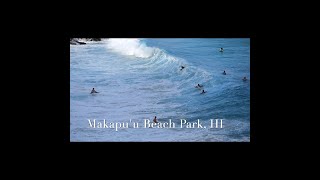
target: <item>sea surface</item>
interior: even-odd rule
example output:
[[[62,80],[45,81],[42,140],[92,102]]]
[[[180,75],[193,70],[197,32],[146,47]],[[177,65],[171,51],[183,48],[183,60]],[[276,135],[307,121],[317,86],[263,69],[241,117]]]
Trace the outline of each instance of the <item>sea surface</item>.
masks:
[[[107,142],[111,141],[122,142],[174,142],[178,141],[187,142],[227,142],[250,141],[250,38],[233,38],[145,38],[131,39],[105,39],[97,42],[87,41],[85,45],[70,45],[70,142]],[[210,125],[210,119],[223,119],[223,128],[122,128],[116,130],[112,128],[91,128],[88,120],[100,122],[104,120],[108,122],[137,122],[142,126],[145,119],[153,120],[156,115],[159,122],[166,122],[170,120],[180,127],[181,118],[191,123],[199,120],[206,125]],[[89,94],[93,88],[100,93],[94,94]],[[204,85],[201,89],[194,87],[198,84]],[[247,81],[242,81],[243,77],[247,77]],[[219,51],[222,46],[224,52]],[[200,94],[203,89],[206,93]],[[181,71],[181,66],[185,67]]]

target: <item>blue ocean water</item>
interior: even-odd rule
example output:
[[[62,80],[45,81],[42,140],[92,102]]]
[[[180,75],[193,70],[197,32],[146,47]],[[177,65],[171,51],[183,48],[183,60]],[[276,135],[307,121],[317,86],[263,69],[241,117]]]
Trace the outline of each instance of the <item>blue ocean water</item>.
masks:
[[[216,38],[143,38],[141,39],[105,39],[99,42],[89,42],[85,45],[70,45],[70,141],[122,141],[127,142],[132,141],[136,142],[145,141],[181,141],[185,142],[210,141],[221,142],[250,141],[250,38],[228,38],[224,39]],[[179,124],[181,118],[194,123],[199,119],[203,122],[208,122],[212,119],[223,119],[223,128],[219,129],[213,128],[199,129],[173,128],[169,129],[141,128],[129,128],[116,131],[114,129],[94,128],[89,127],[88,119],[105,120],[112,122],[126,122],[130,120],[142,123],[144,119],[152,120],[155,115],[159,122],[171,120]],[[194,87],[198,84],[204,85],[205,94],[200,94],[201,90]],[[100,93],[91,95],[92,88]],[[243,77],[247,77],[248,81],[242,81]],[[186,67],[181,71],[180,66]],[[222,46],[224,51],[219,51]],[[221,74],[226,71],[226,75]]]

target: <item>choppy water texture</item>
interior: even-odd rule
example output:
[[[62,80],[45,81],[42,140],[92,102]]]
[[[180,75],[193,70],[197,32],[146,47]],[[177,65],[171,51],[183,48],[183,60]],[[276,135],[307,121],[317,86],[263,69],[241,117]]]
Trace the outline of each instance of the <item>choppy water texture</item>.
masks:
[[[214,38],[180,39],[164,39],[105,39],[99,42],[89,42],[85,45],[70,45],[70,141],[193,141],[250,141],[250,39],[218,39]],[[161,129],[157,128],[121,129],[116,132],[115,129],[97,129],[89,128],[88,119],[100,121],[105,119],[109,122],[129,122],[129,120],[142,123],[144,119],[152,120],[155,115],[161,123],[170,119],[180,125],[180,118],[193,122],[199,119],[203,122],[209,124],[210,119],[224,119],[222,129],[189,129],[183,128]],[[205,94],[200,94],[201,90],[194,87],[198,83],[204,85]],[[100,93],[94,95],[90,94],[92,87]],[[241,81],[245,75],[248,81]],[[223,52],[219,52],[221,47],[225,48]],[[180,66],[184,66],[184,69],[180,70]],[[227,75],[221,74],[225,70]]]

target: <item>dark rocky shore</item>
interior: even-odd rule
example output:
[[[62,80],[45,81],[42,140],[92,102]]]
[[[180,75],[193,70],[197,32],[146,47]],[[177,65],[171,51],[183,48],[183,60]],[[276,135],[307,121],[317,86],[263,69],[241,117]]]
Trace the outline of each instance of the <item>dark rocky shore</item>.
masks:
[[[75,45],[80,45],[87,44],[85,42],[81,42],[79,39],[81,38],[70,38],[70,44]],[[101,38],[82,38],[86,41],[101,41]]]

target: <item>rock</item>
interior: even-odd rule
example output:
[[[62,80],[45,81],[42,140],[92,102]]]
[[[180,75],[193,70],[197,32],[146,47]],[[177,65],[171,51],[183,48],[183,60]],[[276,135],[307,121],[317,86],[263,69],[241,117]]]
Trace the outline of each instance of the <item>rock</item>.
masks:
[[[94,38],[90,39],[93,41],[101,41],[101,38]]]
[[[77,40],[74,38],[70,38],[70,44],[74,45],[78,45],[87,44],[85,42],[81,42]]]
[[[78,42],[80,45],[85,44],[87,43],[83,42],[78,41]]]
[[[82,45],[87,43],[83,42],[82,42],[78,40],[91,41],[101,41],[101,38],[70,38],[70,44],[75,45]]]

